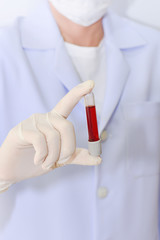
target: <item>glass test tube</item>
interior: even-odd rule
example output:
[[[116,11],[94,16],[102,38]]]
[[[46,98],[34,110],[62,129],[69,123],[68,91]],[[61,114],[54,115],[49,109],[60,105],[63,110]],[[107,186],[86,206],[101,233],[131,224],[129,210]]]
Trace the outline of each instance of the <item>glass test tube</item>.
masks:
[[[88,149],[90,154],[94,156],[98,156],[102,153],[101,148],[101,142],[99,137],[98,128],[96,112],[95,101],[93,92],[91,92],[84,97],[85,101],[86,114],[88,130]]]

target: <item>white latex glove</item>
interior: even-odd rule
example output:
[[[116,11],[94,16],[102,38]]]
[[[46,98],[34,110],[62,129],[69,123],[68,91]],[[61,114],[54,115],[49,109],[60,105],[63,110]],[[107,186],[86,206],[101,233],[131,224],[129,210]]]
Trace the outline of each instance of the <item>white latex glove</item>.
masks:
[[[72,89],[68,94],[64,96],[58,104],[50,112],[43,114],[34,114],[11,129],[2,145],[0,149],[0,179],[4,190],[4,184],[6,180],[6,188],[8,188],[11,183],[15,183],[23,180],[45,174],[55,168],[63,166],[67,164],[96,165],[101,163],[101,157],[94,157],[89,154],[87,149],[76,149],[76,141],[74,128],[71,122],[66,119],[80,99],[94,88],[94,81],[89,80]]]

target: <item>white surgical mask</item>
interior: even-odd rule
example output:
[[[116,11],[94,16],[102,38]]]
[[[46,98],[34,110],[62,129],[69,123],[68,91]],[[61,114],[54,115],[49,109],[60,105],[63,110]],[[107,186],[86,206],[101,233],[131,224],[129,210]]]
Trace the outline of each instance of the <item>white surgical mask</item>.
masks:
[[[108,7],[111,0],[49,0],[57,10],[58,11],[63,15],[72,21],[83,26],[88,26],[94,23],[103,17],[106,12]]]

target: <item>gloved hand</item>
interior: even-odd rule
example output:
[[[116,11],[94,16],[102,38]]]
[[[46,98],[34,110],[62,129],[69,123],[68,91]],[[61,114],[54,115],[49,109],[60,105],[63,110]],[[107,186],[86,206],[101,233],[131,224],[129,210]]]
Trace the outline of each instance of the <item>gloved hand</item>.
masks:
[[[0,149],[0,181],[5,182],[8,184],[15,183],[30,178],[45,174],[51,171],[55,168],[63,166],[67,164],[96,165],[101,163],[101,157],[94,157],[89,154],[87,149],[76,149],[76,141],[74,128],[71,122],[66,119],[80,99],[94,88],[94,81],[89,80],[72,89],[68,94],[64,96],[58,104],[50,112],[43,114],[34,114],[11,129],[2,145]]]

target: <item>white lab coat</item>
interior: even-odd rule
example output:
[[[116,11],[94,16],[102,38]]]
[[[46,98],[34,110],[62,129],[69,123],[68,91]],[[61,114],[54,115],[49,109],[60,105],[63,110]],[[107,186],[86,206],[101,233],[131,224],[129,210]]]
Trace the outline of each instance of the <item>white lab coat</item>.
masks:
[[[159,206],[160,140],[160,35],[158,31],[145,27],[116,15],[109,10],[103,20],[107,59],[106,65],[107,71],[107,82],[106,95],[99,125],[100,132],[107,131],[108,137],[102,144],[103,152],[102,156],[103,160],[102,165],[94,167],[70,165],[57,169],[50,173],[36,178],[26,180],[14,185],[6,192],[0,195],[0,240],[7,240],[125,240],[159,240],[158,220]],[[0,143],[2,143],[11,128],[34,113],[45,113],[51,110],[55,105],[73,86],[77,85],[80,81],[65,48],[64,43],[47,3],[43,2],[29,17],[19,17],[12,26],[0,29]],[[87,132],[84,106],[81,101],[68,118],[74,123],[77,139],[77,146],[87,147]],[[107,196],[101,199],[101,193],[97,195],[102,186],[107,190]]]

